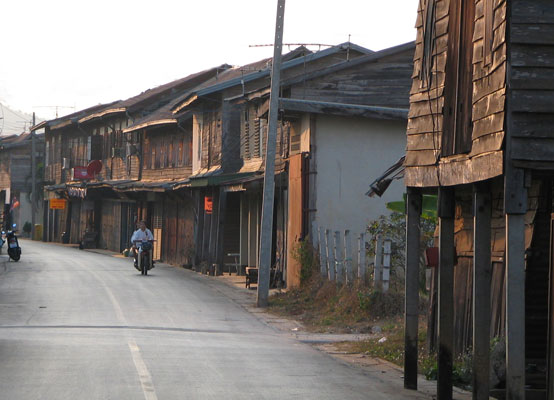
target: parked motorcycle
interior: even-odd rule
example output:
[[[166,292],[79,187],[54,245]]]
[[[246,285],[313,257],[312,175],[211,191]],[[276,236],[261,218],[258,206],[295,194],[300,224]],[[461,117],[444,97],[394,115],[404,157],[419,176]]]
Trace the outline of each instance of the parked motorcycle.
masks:
[[[137,247],[141,250],[138,253],[137,261],[135,266],[141,273],[141,275],[147,275],[149,270],[153,268],[153,241],[141,241],[143,242],[137,243]]]
[[[2,254],[2,249],[5,242],[5,238],[4,240],[5,235],[5,231],[2,231],[0,237],[0,254]]]
[[[18,239],[16,233],[16,224],[14,224],[11,230],[6,233],[6,239],[8,243],[8,249],[7,251],[9,256],[12,260],[16,262],[20,260],[21,252],[21,247],[19,246]]]

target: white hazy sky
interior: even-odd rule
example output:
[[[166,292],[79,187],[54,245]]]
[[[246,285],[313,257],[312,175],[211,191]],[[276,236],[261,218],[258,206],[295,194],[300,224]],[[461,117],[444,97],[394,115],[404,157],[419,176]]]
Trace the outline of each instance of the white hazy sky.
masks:
[[[222,63],[238,65],[272,56],[272,47],[248,48],[252,44],[273,44],[277,0],[158,0],[154,1],[102,0],[6,0],[2,2],[0,81],[0,102],[23,112],[34,112],[46,119],[55,117],[55,109],[38,106],[74,106],[78,110],[97,104],[130,97],[147,89]],[[336,44],[347,41],[350,33],[352,42],[374,50],[379,50],[415,39],[415,23],[418,0],[288,0],[285,7],[284,42]],[[60,115],[71,113],[73,109],[59,108]]]

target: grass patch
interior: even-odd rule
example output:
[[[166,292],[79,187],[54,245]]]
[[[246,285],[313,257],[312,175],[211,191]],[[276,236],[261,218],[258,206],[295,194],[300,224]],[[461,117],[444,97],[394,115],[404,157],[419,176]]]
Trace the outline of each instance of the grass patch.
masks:
[[[373,333],[374,337],[365,341],[340,343],[336,346],[343,351],[361,353],[386,360],[402,367],[404,362],[404,324],[403,315],[404,299],[403,294],[392,290],[387,293],[378,292],[359,281],[352,285],[337,286],[335,283],[320,279],[317,273],[300,288],[272,296],[269,300],[269,311],[279,315],[300,320],[309,331],[329,333]],[[436,355],[428,352],[426,345],[426,318],[420,318],[418,341],[418,370],[429,379],[436,379],[437,369]],[[471,381],[471,359],[466,355],[455,360],[453,368],[453,382],[458,386],[467,388]],[[424,298],[420,310],[427,309]]]

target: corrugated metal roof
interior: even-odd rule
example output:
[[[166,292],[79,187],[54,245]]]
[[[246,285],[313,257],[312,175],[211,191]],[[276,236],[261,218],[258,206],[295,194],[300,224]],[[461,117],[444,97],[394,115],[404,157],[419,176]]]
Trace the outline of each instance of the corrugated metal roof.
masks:
[[[198,97],[217,92],[234,86],[261,78],[270,74],[271,70],[271,62],[272,58],[267,58],[251,64],[232,68],[219,75],[217,78],[212,79],[204,84],[199,86],[192,92],[183,98],[182,103],[176,106],[173,111],[177,112],[189,104],[186,100],[194,95]],[[327,49],[297,57],[282,63],[281,70],[285,70],[304,63],[313,61],[336,53],[349,48],[357,51],[361,53],[370,54],[375,52],[352,43],[346,42]]]

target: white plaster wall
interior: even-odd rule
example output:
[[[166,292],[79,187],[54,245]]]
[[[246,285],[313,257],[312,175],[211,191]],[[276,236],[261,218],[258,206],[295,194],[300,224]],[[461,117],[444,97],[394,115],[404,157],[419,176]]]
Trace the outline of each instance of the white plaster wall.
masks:
[[[388,121],[359,118],[350,118],[334,116],[318,115],[316,122],[315,139],[316,169],[316,226],[335,231],[349,229],[352,235],[352,243],[356,246],[357,236],[366,230],[367,224],[381,215],[390,213],[385,206],[387,202],[401,200],[404,190],[403,181],[393,181],[382,198],[376,197],[371,198],[365,195],[371,182],[382,174],[405,153],[406,141],[406,121]]]

